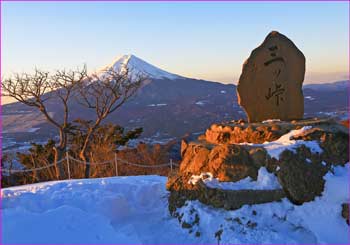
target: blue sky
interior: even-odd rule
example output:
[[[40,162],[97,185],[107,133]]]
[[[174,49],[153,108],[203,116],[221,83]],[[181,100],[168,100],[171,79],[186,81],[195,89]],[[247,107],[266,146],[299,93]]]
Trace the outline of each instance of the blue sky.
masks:
[[[36,67],[44,69],[73,68],[86,63],[90,72],[109,64],[115,57],[124,54],[133,54],[165,70],[185,76],[229,83],[236,83],[240,74],[243,62],[249,56],[252,49],[259,45],[271,30],[277,30],[292,39],[305,55],[307,64],[306,82],[321,82],[345,79],[349,68],[349,25],[348,2],[326,3],[275,2],[255,3],[224,2],[160,3],[77,2],[71,3],[45,2],[4,2],[2,6],[2,70],[5,75],[15,72],[31,72]]]

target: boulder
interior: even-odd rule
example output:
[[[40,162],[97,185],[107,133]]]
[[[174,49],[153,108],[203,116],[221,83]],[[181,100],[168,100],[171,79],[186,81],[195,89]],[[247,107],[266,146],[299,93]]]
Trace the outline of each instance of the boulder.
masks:
[[[342,206],[342,212],[341,214],[342,216],[345,220],[348,225],[350,225],[349,216],[349,205],[350,207],[349,203],[343,203]]]
[[[320,124],[318,124],[309,129],[305,131],[301,134],[293,137],[293,139],[298,140],[302,140],[306,141],[315,140],[319,142],[319,144],[323,151],[321,155],[322,161],[323,161],[329,164],[338,165],[343,165],[349,161],[349,139],[348,128],[334,121],[330,120]]]
[[[303,145],[296,149],[296,153],[289,150],[286,150],[281,153],[279,160],[279,165],[280,169],[277,173],[278,179],[284,190],[288,198],[295,204],[300,205],[306,202],[314,200],[315,197],[321,195],[324,189],[325,182],[323,177],[328,170],[328,167],[321,164],[320,157],[311,153],[310,149]]]
[[[187,200],[197,200],[210,206],[232,210],[247,204],[256,204],[277,201],[286,196],[292,202],[299,205],[313,200],[323,192],[325,183],[323,176],[332,169],[332,165],[343,165],[349,161],[348,148],[348,129],[332,119],[311,119],[295,120],[291,122],[281,121],[270,121],[262,123],[246,123],[241,120],[223,124],[214,124],[207,130],[207,134],[201,137],[199,141],[193,142],[182,141],[181,153],[182,159],[179,171],[170,175],[167,184],[167,188],[170,192],[169,199],[169,210],[173,213],[179,207],[185,204]],[[210,188],[200,180],[194,185],[189,182],[192,176],[209,172],[221,182],[236,182],[250,176],[253,180],[257,178],[258,170],[264,166],[270,173],[274,173],[283,189],[265,190],[255,190],[251,189],[237,190],[227,190]],[[296,140],[297,148],[283,151],[278,158],[270,157],[262,142],[274,140],[291,131],[305,127],[300,134],[292,136],[291,140]],[[316,141],[322,149],[322,153],[314,153],[307,146],[307,141]],[[258,140],[258,145],[246,144],[239,144],[244,140],[251,140],[253,144]],[[305,140],[305,144],[300,143]]]
[[[237,181],[249,176],[256,179],[257,175],[257,168],[253,158],[249,155],[248,147],[237,145],[214,145],[208,144],[206,145],[198,143],[189,143],[188,145],[184,144],[182,145],[187,149],[180,149],[183,154],[183,159],[180,166],[180,172],[183,173],[195,175],[199,175],[204,172],[210,172],[221,181]]]
[[[253,160],[254,165],[258,168],[263,167],[261,166],[266,166],[269,158],[270,158],[268,155],[266,150],[262,147],[255,147],[251,149],[250,148],[249,153],[250,155]]]
[[[208,188],[202,182],[201,184],[197,183],[196,188],[191,190],[192,189],[184,189],[177,191],[170,189],[171,190],[168,202],[169,202],[169,210],[171,214],[174,214],[177,208],[181,207],[185,204],[187,200],[198,200],[203,203],[211,206],[217,208],[223,208],[227,210],[233,210],[241,208],[244,205],[249,205],[266,203],[271,202],[279,201],[286,196],[284,191],[282,189],[268,190],[225,190],[213,188]]]

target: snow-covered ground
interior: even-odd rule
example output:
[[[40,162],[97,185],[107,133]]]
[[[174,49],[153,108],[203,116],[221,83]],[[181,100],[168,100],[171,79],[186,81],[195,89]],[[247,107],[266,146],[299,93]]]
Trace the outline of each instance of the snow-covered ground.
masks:
[[[97,244],[102,243],[183,243],[187,242],[195,243],[196,239],[189,237],[179,225],[178,221],[170,216],[167,207],[167,193],[165,189],[166,178],[158,176],[146,176],[134,177],[121,177],[51,182],[2,189],[2,243],[93,243]]]
[[[194,233],[198,231],[207,236],[211,235],[213,239],[215,233],[221,230],[221,244],[243,243],[256,244],[264,243],[281,244],[349,244],[350,240],[349,235],[349,227],[341,216],[341,204],[349,201],[349,184],[348,179],[350,171],[349,163],[344,167],[335,167],[334,174],[329,173],[325,176],[326,184],[322,197],[317,197],[314,201],[306,203],[300,206],[294,205],[285,198],[280,202],[255,205],[245,205],[241,209],[233,211],[228,211],[217,209],[215,210],[196,201],[187,202],[188,205],[181,208],[179,213],[184,215],[182,220],[188,223],[192,223],[196,214],[200,217],[199,224],[191,228]],[[217,239],[210,240],[211,243],[217,242]]]
[[[204,106],[209,102],[204,100],[203,101],[199,101],[195,102],[195,104],[200,106]]]
[[[325,176],[326,184],[323,196],[301,206],[295,206],[286,199],[280,202],[248,206],[243,206],[240,210],[230,211],[208,207],[196,201],[189,202],[178,211],[184,214],[183,219],[190,223],[196,213],[199,217],[199,222],[190,229],[183,229],[176,219],[170,216],[168,211],[167,192],[165,188],[166,178],[158,176],[137,176],[77,180],[50,182],[2,189],[2,243],[99,243],[141,243],[145,244],[164,243],[212,243],[217,243],[218,237],[214,235],[222,230],[220,244],[227,243],[349,243],[349,229],[341,215],[341,204],[349,200],[348,176],[350,167],[348,163],[345,167],[338,167],[334,169],[334,174],[329,173]],[[196,232],[201,235],[196,237]]]

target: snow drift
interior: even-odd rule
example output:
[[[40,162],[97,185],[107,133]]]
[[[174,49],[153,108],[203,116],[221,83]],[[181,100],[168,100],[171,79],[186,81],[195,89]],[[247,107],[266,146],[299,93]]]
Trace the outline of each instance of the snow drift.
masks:
[[[318,197],[313,201],[297,206],[284,199],[280,202],[256,205],[245,205],[241,209],[230,211],[208,207],[196,201],[190,201],[178,211],[183,214],[183,220],[190,222],[194,214],[199,215],[199,222],[190,231],[182,228],[177,219],[170,216],[168,209],[167,197],[168,193],[165,189],[166,178],[158,176],[138,176],[58,181],[1,189],[2,203],[2,243],[73,243],[77,244],[96,243],[136,243],[140,244],[171,243],[217,243],[219,237],[214,234],[221,230],[220,243],[349,243],[349,229],[341,215],[341,204],[349,201],[349,195],[348,176],[350,167],[348,163],[345,167],[336,167],[333,173],[329,173],[325,176],[326,184],[322,197]]]

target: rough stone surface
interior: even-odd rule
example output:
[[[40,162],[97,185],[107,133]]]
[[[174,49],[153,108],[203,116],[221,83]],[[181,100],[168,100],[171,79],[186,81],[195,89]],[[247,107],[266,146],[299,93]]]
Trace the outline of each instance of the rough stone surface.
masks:
[[[331,120],[329,121],[325,121],[324,123],[313,126],[311,129],[307,130],[302,134],[293,137],[293,139],[298,140],[302,140],[306,141],[315,140],[319,142],[319,144],[323,151],[321,154],[321,160],[328,164],[339,165],[343,165],[349,161],[349,137],[348,128]]]
[[[180,172],[187,173],[193,175],[199,175],[203,172],[210,172],[221,181],[237,181],[249,176],[256,180],[258,168],[255,165],[254,159],[250,155],[247,147],[238,145],[216,145],[193,143],[185,144],[181,144],[186,148],[181,150],[183,153],[183,159],[180,166]]]
[[[342,206],[342,213],[341,213],[343,218],[344,218],[347,224],[350,225],[349,216],[349,205],[350,207],[349,203],[343,203]]]
[[[186,200],[198,200],[205,204],[230,210],[239,208],[243,205],[276,201],[285,196],[295,204],[301,204],[314,200],[316,196],[321,196],[324,189],[324,176],[327,172],[332,170],[332,165],[343,165],[349,161],[349,137],[348,128],[332,119],[327,118],[323,119],[312,119],[295,120],[291,122],[279,121],[274,121],[263,123],[246,123],[241,120],[219,125],[215,124],[210,127],[205,135],[200,136],[197,142],[182,142],[181,152],[182,160],[179,171],[170,175],[167,184],[167,188],[170,192],[169,201],[169,209],[172,214],[179,207],[185,204]],[[282,189],[267,191],[248,190],[232,191],[208,188],[201,180],[195,185],[187,183],[192,175],[198,175],[202,173],[209,172],[220,181],[235,182],[247,177],[256,179],[259,167],[265,167],[270,173],[274,173],[277,177]],[[251,143],[260,143],[275,140],[292,130],[299,129],[307,126],[300,134],[293,136],[292,140],[317,141],[323,153],[312,153],[310,149],[302,144],[296,149],[283,151],[277,159],[270,156],[262,144],[257,145],[239,144],[249,139]],[[258,132],[267,132],[259,136]],[[239,130],[240,134],[233,132]],[[216,136],[212,137],[215,131]]]
[[[282,189],[270,190],[224,190],[206,187],[202,181],[199,181],[196,185],[188,184],[189,175],[185,176],[182,176],[177,173],[173,173],[169,178],[167,185],[167,189],[170,190],[169,203],[169,210],[171,214],[175,213],[176,209],[183,206],[187,200],[198,200],[203,203],[218,208],[223,208],[227,210],[232,210],[241,208],[243,205],[256,204],[278,201],[285,197],[285,193]]]
[[[275,124],[251,124],[233,123],[228,124],[224,125],[213,124],[210,128],[206,130],[205,137],[205,141],[216,144],[232,144],[248,142],[249,143],[262,143],[266,141],[272,141],[276,140],[281,136],[287,132],[290,127],[276,129],[279,127]]]
[[[268,155],[266,150],[262,147],[255,147],[251,149],[250,148],[249,153],[250,155],[253,160],[254,165],[259,169],[260,167],[265,166],[266,166],[268,161],[270,158]]]
[[[270,142],[276,140],[285,134],[292,130],[299,129],[305,126],[312,126],[312,131],[308,131],[304,133],[304,137],[299,137],[299,139],[308,140],[320,140],[321,132],[328,132],[332,134],[337,134],[339,133],[347,137],[348,133],[348,129],[343,125],[338,123],[331,119],[327,118],[323,119],[314,118],[312,119],[306,119],[289,122],[285,121],[274,121],[262,123],[261,122],[255,123],[242,123],[241,120],[236,121],[232,121],[228,123],[214,124],[209,128],[206,131],[205,135],[201,135],[198,139],[214,144],[226,144],[249,143],[255,143],[259,144],[267,141]],[[319,130],[320,134],[312,134],[312,137],[308,135],[310,132]]]
[[[247,114],[249,122],[256,122],[271,119],[280,119],[285,121],[302,118],[304,111],[304,100],[302,90],[302,84],[304,80],[305,70],[305,58],[302,52],[296,47],[292,41],[285,36],[275,31],[269,34],[261,45],[253,51],[248,59],[244,64],[237,88],[239,104],[243,107]]]
[[[277,174],[278,179],[289,199],[295,204],[299,205],[305,202],[312,201],[316,196],[320,196],[324,189],[324,181],[323,177],[328,170],[327,166],[322,165],[318,156],[311,154],[311,150],[303,145],[297,149],[296,154],[286,149],[280,156],[279,163],[280,169]]]

